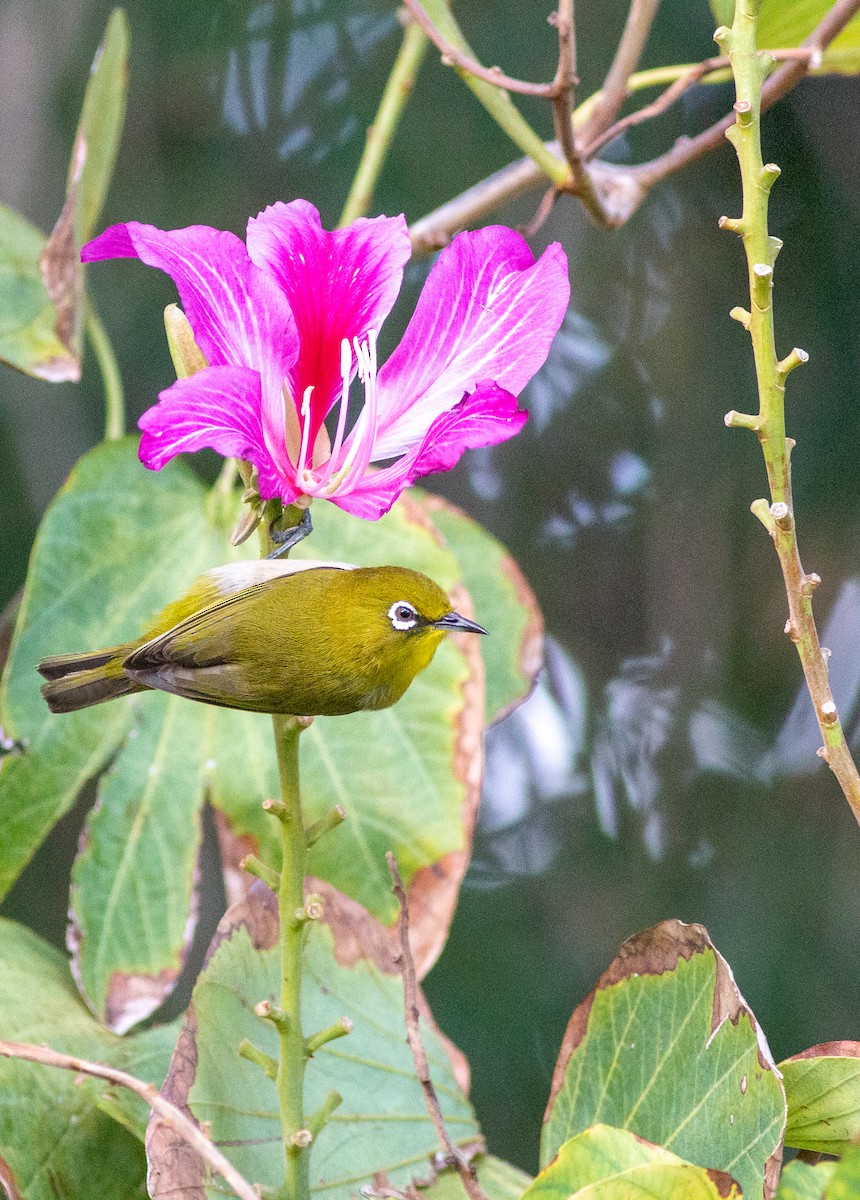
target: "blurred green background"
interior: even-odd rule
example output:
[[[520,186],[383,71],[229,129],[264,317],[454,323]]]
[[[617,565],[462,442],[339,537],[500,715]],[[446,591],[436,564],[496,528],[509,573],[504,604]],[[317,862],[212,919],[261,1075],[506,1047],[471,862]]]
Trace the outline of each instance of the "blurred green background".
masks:
[[[429,482],[496,532],[518,558],[543,606],[551,639],[542,685],[525,709],[488,734],[488,782],[474,857],[447,950],[425,985],[435,1016],[473,1064],[473,1098],[493,1152],[534,1170],[540,1119],[565,1022],[627,935],[670,915],[706,924],[780,1058],[818,1041],[860,1036],[860,834],[838,789],[814,754],[818,741],[793,649],[782,634],[786,603],[772,546],[747,506],[765,487],[760,452],[753,436],[723,427],[724,411],[754,406],[748,337],[726,314],[745,298],[745,269],[738,241],[717,231],[717,218],[739,209],[735,157],[728,146],[657,189],[626,228],[597,232],[568,198],[560,202],[533,244],[561,239],[572,262],[573,306],[549,362],[524,397],[533,417],[516,442],[468,456],[454,473]],[[306,196],[335,222],[400,36],[392,5],[382,0],[190,0],[173,6],[139,0],[129,7],[132,42],[129,118],[103,223],[134,218],[168,228],[201,222],[242,232],[247,217],[276,199]],[[804,565],[823,576],[817,610],[833,655],[834,688],[853,735],[860,715],[860,508],[858,364],[860,249],[860,85],[851,79],[810,80],[764,119],[765,155],[784,169],[772,198],[772,228],[786,243],[777,267],[776,306],[781,353],[800,344],[812,359],[788,384],[796,505]],[[107,3],[29,3],[0,6],[0,198],[48,231],[62,205],[67,161],[89,65],[109,12]],[[99,374],[88,356],[82,386],[54,385],[0,372],[0,605],[17,592],[38,518],[77,457],[102,436],[103,404]],[[516,155],[457,78],[429,56],[380,183],[375,209],[416,218]],[[134,419],[172,378],[160,317],[173,288],[157,273],[119,262],[90,271],[91,289],[119,356]],[[457,12],[481,58],[526,78],[550,78],[556,64],[547,6],[462,1]],[[62,945],[69,870],[82,809],[60,826],[2,908]],[[606,156],[641,162],[726,112],[731,94],[722,86],[691,91],[668,115],[612,145]],[[714,53],[705,0],[666,0],[642,65],[695,61]],[[599,86],[627,9],[621,0],[577,5],[581,96]],[[382,346],[393,344],[427,269],[417,263]],[[523,225],[536,209],[540,192],[522,199],[496,219]],[[215,883],[199,931],[204,942],[219,914]],[[535,101],[522,107],[549,137],[549,113]]]

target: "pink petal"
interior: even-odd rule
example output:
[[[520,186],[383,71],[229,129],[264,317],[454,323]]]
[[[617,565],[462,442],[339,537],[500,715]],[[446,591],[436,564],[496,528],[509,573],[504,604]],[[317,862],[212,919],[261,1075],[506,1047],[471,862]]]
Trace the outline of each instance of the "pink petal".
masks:
[[[452,407],[481,380],[491,379],[516,396],[544,362],[566,311],[570,291],[566,257],[560,245],[551,244],[536,263],[523,237],[506,227],[496,226],[458,235],[440,257],[430,273],[404,337],[379,374],[380,424],[373,457],[378,460],[401,454],[421,439],[435,418]]]
[[[519,433],[528,419],[527,411],[519,409],[516,397],[493,381],[480,382],[473,393],[466,396],[450,410],[437,417],[428,431],[411,468],[410,482],[420,476],[451,469],[466,450],[498,444]]]
[[[248,222],[247,245],[252,262],[272,275],[287,298],[297,324],[301,349],[290,379],[292,393],[298,404],[309,385],[315,389],[311,397],[310,445],[341,389],[341,339],[364,339],[370,329],[378,331],[398,295],[411,246],[404,217],[360,219],[346,228],[329,232],[322,228],[317,208],[302,199],[287,204],[276,203]]]
[[[244,458],[258,467],[261,495],[266,499],[277,496],[289,503],[298,496],[298,490],[278,469],[266,446],[261,421],[260,375],[246,367],[212,366],[175,383],[160,394],[159,402],[141,416],[139,424],[143,433],[140,446],[140,459],[149,469],[160,470],[173,456],[209,447],[223,455]]]
[[[465,450],[497,444],[513,436],[521,430],[529,414],[518,408],[516,397],[491,381],[480,383],[472,395],[467,395],[451,410],[443,413],[435,419],[422,442],[389,467],[369,473],[343,496],[332,495],[332,501],[347,512],[366,519],[376,519],[386,512],[405,488],[418,477],[452,468]]]
[[[253,265],[241,240],[233,234],[201,225],[166,232],[134,221],[109,228],[82,249],[82,261],[88,262],[117,257],[134,257],[169,274],[174,281],[197,342],[210,365],[246,366],[261,373],[266,387],[280,395],[280,384],[298,355],[298,335],[287,300],[268,275]]]

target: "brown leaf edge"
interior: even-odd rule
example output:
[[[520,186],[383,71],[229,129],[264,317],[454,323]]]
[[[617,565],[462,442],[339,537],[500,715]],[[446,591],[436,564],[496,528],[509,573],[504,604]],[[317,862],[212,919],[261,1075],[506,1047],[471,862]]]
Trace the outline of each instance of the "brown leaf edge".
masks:
[[[55,360],[38,368],[39,375],[52,381],[66,380],[79,381],[81,374],[81,341],[83,294],[83,274],[80,262],[80,248],[77,243],[77,191],[86,160],[86,141],[78,133],[73,149],[67,197],[56,223],[41,252],[39,262],[42,280],[55,311],[55,332],[58,339],[68,352],[67,360]]]
[[[545,1125],[550,1118],[556,1097],[562,1086],[568,1062],[585,1035],[592,1007],[597,993],[626,979],[647,974],[660,975],[675,969],[681,959],[689,961],[693,955],[710,951],[714,954],[716,973],[711,1024],[711,1035],[727,1020],[736,1025],[743,1016],[756,1034],[759,1063],[764,1069],[779,1073],[761,1028],[738,988],[729,965],[713,944],[705,927],[695,923],[688,924],[676,919],[668,919],[633,936],[622,944],[615,958],[592,990],[574,1011],[566,1028],[551,1084],[550,1093],[543,1120]],[[768,1200],[776,1192],[782,1160],[783,1144],[782,1139],[766,1163],[764,1175],[764,1200]]]
[[[470,860],[483,776],[484,686],[483,658],[476,637],[466,634],[454,634],[451,639],[465,660],[469,670],[462,686],[463,701],[456,723],[454,750],[454,773],[463,785],[461,816],[464,838],[463,847],[448,853],[435,863],[418,869],[409,881],[407,891],[409,906],[410,942],[419,980],[423,979],[437,960],[446,942],[455,911],[461,884]],[[260,853],[254,837],[234,834],[226,815],[215,809],[215,818],[226,890],[231,900],[237,902],[250,885],[250,877],[241,870],[240,863],[246,855]],[[457,584],[450,594],[456,609],[467,618],[473,615],[472,600],[464,586]],[[408,501],[409,516],[440,539],[441,535],[417,507],[414,501]],[[337,957],[345,965],[352,965],[351,949],[339,950],[338,931],[335,931]],[[392,949],[397,945],[396,916],[391,927],[382,927]],[[317,880],[316,889],[326,895],[337,890]]]
[[[75,894],[79,886],[73,882],[70,887],[66,945],[71,957],[69,966],[80,996],[98,1021],[118,1035],[124,1034],[154,1013],[172,992],[182,971],[191,946],[198,919],[200,873],[199,856],[194,868],[190,901],[181,943],[176,960],[156,974],[140,971],[113,971],[106,991],[104,1011],[100,1011],[88,993],[80,969],[81,950],[85,937],[75,917]],[[102,805],[100,794],[80,834],[76,858],[84,854],[89,838],[89,822]],[[196,819],[198,845],[201,840],[201,816],[198,807]]]
[[[145,1142],[148,1166],[147,1188],[152,1200],[206,1200],[205,1183],[207,1176],[205,1162],[154,1113],[148,1124]],[[229,908],[219,924],[206,956],[204,968],[221,944],[244,928],[257,951],[272,950],[278,943],[278,914],[276,898],[270,888],[255,880],[244,898]],[[399,968],[386,952],[387,930],[358,904],[327,885],[322,885],[326,890],[326,911],[324,919],[338,937],[338,928],[350,926],[350,939],[354,955],[349,965],[353,965],[361,958],[371,959],[385,974],[399,974]],[[192,998],[160,1094],[197,1123],[188,1105],[188,1097],[196,1075],[197,1063],[197,1022]],[[468,1093],[469,1067],[464,1055],[438,1030],[425,998],[420,995],[420,1014],[437,1035],[451,1063],[458,1085]],[[432,1174],[434,1165],[428,1161],[425,1169]],[[321,890],[314,879],[307,884]]]
[[[848,1040],[837,1040],[818,1044],[787,1058],[782,1062],[793,1062],[821,1057],[837,1057],[860,1058],[860,1042]]]
[[[544,657],[544,638],[545,630],[543,616],[535,594],[518,564],[503,545],[504,555],[501,562],[501,570],[511,584],[518,601],[527,612],[527,621],[520,639],[517,659],[520,671],[528,682],[522,695],[509,703],[493,717],[492,725],[497,725],[528,699],[534,689]],[[478,525],[464,510],[440,496],[423,492],[420,499],[407,497],[409,504],[423,510],[429,517],[432,524],[433,514],[440,511],[473,525]],[[437,530],[443,543],[448,545],[443,533]]]
[[[742,1200],[742,1193],[736,1180],[727,1172],[712,1168],[703,1168],[691,1163],[683,1163],[683,1167],[697,1172],[703,1170],[714,1185],[722,1200]],[[649,1149],[664,1151],[665,1149],[630,1130],[626,1130],[638,1143]],[[559,1158],[559,1151],[538,1176],[536,1182],[548,1171]],[[599,1125],[591,1128],[607,1128]]]
[[[17,1186],[15,1178],[11,1169],[5,1160],[0,1156],[0,1187],[7,1200],[23,1200],[22,1195]]]

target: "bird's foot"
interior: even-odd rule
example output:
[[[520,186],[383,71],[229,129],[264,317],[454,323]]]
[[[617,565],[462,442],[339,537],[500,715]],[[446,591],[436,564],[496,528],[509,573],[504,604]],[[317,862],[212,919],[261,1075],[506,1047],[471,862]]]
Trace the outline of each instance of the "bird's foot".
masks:
[[[276,547],[265,558],[270,559],[276,559],[287,553],[296,545],[312,532],[312,524],[309,508],[304,508],[299,524],[285,530],[279,530],[275,528],[276,522],[272,521],[269,526],[269,537]]]

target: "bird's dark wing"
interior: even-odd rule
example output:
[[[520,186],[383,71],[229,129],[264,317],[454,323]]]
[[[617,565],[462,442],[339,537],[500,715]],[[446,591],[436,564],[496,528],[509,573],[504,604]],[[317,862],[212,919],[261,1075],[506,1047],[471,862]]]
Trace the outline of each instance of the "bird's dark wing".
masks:
[[[235,648],[235,624],[238,608],[264,585],[257,585],[227,598],[186,618],[169,630],[145,643],[130,654],[124,661],[124,669],[131,675],[156,670],[165,666],[180,666],[190,668],[202,668],[219,665],[230,660]]]

